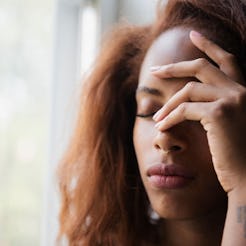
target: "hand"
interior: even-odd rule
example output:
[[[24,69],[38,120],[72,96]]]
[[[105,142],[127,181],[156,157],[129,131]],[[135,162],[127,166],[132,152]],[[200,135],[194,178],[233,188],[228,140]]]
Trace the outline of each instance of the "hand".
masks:
[[[194,45],[206,54],[212,60],[219,66],[217,67],[204,58],[161,66],[158,70],[151,72],[156,76],[160,78],[169,78],[174,77],[178,78],[187,77],[195,77],[202,83],[194,82],[189,82],[168,101],[156,114],[153,118],[158,122],[156,126],[159,130],[163,131],[185,120],[200,121],[206,131],[209,145],[215,170],[219,181],[226,192],[229,192],[246,182],[246,94],[245,81],[234,56],[221,48],[197,32],[191,31],[190,38]]]

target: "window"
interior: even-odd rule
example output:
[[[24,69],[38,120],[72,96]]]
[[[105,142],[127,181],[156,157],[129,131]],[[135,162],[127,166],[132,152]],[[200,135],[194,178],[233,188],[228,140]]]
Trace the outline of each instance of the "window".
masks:
[[[44,246],[55,245],[58,227],[57,215],[59,206],[59,202],[55,172],[58,163],[67,144],[72,129],[74,117],[76,113],[76,106],[81,84],[81,75],[90,65],[94,58],[101,34],[122,16],[136,23],[145,23],[152,19],[155,1],[149,0],[118,0],[23,0],[1,0],[0,5],[0,26],[2,34],[0,40],[0,53],[2,58],[0,62],[0,216],[0,245],[11,245],[25,246],[42,244]],[[144,12],[138,10],[140,5]]]
[[[0,52],[1,56],[0,65],[0,245],[39,245],[40,239],[42,202],[44,167],[47,160],[47,154],[49,110],[50,73],[51,61],[51,38],[52,16],[52,1],[48,0],[10,0],[2,0],[0,3],[0,27],[1,31],[0,46]]]
[[[59,207],[59,202],[57,182],[55,174],[58,163],[66,147],[70,137],[76,113],[76,103],[78,102],[81,84],[81,75],[88,67],[92,61],[95,54],[97,39],[98,28],[97,15],[98,8],[97,2],[93,1],[83,1],[59,0],[56,5],[55,19],[56,21],[54,37],[54,54],[52,86],[51,119],[49,154],[48,166],[45,184],[46,184],[45,193],[42,245],[54,245],[56,239],[58,228],[58,222],[57,218]]]

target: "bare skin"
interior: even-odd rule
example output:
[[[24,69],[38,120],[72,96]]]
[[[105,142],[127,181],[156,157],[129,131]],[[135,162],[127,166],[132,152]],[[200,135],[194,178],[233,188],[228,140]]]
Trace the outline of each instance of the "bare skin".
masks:
[[[240,186],[240,182],[245,182],[246,174],[246,152],[245,154],[246,141],[242,136],[246,136],[246,130],[245,126],[246,122],[246,88],[241,85],[245,83],[239,68],[236,63],[235,57],[222,49],[196,32],[192,32],[190,36],[193,43],[195,45],[209,56],[215,63],[219,65],[219,69],[203,58],[163,66],[158,71],[152,72],[160,78],[196,77],[201,83],[188,82],[185,87],[173,96],[165,105],[153,118],[159,123],[155,126],[160,130],[165,130],[185,120],[200,121],[207,133],[209,145],[213,160],[214,167],[220,182],[225,191],[229,192]]]
[[[246,197],[246,154],[245,150],[246,144],[246,93],[245,82],[235,58],[233,55],[225,51],[207,39],[203,36],[196,32],[190,32],[190,38],[193,44],[215,62],[220,68],[216,67],[203,58],[171,64],[157,68],[152,68],[152,73],[159,78],[166,78],[195,77],[202,83],[190,82],[170,98],[166,104],[155,114],[154,119],[157,123],[156,126],[160,131],[164,131],[186,120],[199,121],[207,133],[208,142],[212,157],[214,169],[217,175],[219,181],[224,190],[228,195],[228,208],[222,243],[222,245],[246,245],[245,220],[245,213]]]
[[[244,212],[246,201],[246,158],[244,149],[246,145],[246,109],[245,100],[246,90],[244,86],[245,82],[238,66],[233,56],[202,36],[186,28],[178,27],[169,31],[159,38],[147,54],[141,72],[137,94],[138,113],[134,128],[134,144],[142,179],[152,207],[164,219],[162,229],[163,245],[173,246],[184,245],[221,245],[222,238],[222,245],[246,245],[246,233],[244,227],[246,219]],[[193,180],[186,186],[176,189],[155,188],[150,182],[147,171],[154,163],[177,163],[188,170],[193,176]],[[206,58],[210,57],[219,67],[214,66]],[[152,120],[152,113],[156,113]]]

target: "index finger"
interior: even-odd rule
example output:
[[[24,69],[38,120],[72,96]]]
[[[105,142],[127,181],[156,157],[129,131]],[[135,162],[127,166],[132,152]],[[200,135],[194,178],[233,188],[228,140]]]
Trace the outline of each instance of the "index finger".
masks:
[[[202,51],[218,65],[221,70],[222,71],[230,78],[239,83],[243,81],[243,77],[236,60],[236,57],[232,54],[226,51],[216,44],[210,40],[208,39],[198,32],[194,31],[190,31],[190,38],[193,44]]]

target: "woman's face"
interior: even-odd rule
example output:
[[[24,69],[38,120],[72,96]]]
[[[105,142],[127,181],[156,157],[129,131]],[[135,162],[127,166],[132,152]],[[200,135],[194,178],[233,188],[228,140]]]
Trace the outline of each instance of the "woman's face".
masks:
[[[168,30],[162,34],[152,45],[148,51],[142,65],[138,87],[136,94],[137,106],[137,115],[134,127],[133,140],[141,176],[144,185],[152,207],[162,218],[179,219],[189,219],[199,217],[213,212],[225,204],[226,196],[218,181],[213,168],[212,160],[208,145],[205,131],[199,122],[186,121],[166,131],[161,132],[155,128],[155,123],[152,118],[153,114],[159,109],[179,90],[189,81],[194,81],[195,78],[171,79],[165,79],[161,80],[151,74],[150,68],[153,66],[163,65],[188,60],[192,60],[201,57],[206,57],[203,53],[196,48],[189,40],[189,33],[191,29],[179,27]]]

